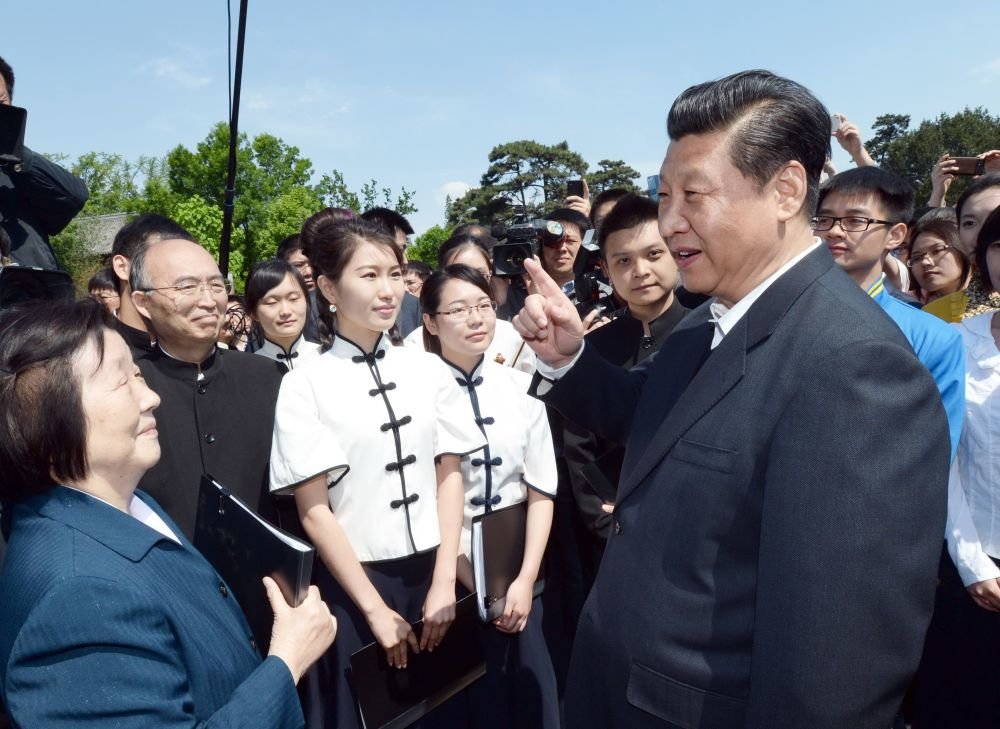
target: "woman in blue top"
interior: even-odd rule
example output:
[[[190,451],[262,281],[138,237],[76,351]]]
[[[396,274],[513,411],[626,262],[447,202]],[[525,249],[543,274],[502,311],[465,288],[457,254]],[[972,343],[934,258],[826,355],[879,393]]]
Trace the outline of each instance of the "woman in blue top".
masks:
[[[276,615],[269,654],[262,662],[244,617],[224,582],[153,499],[135,490],[139,479],[161,456],[153,412],[160,400],[145,384],[126,344],[99,303],[77,305],[45,305],[0,316],[0,494],[5,510],[12,508],[10,540],[0,584],[0,692],[14,726],[24,729],[251,727],[295,728],[304,723],[294,684],[331,643],[336,626],[314,586],[301,607],[290,609],[272,581],[265,582]]]

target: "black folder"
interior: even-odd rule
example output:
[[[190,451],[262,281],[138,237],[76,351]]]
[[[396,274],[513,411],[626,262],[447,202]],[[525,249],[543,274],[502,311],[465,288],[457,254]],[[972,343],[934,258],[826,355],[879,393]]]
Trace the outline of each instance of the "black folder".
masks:
[[[473,576],[476,589],[478,613],[481,621],[490,622],[502,616],[505,608],[507,590],[520,573],[524,556],[524,547],[526,535],[527,503],[523,502],[473,517],[471,539]],[[540,578],[534,585],[534,597],[540,595],[544,583]]]
[[[270,576],[277,584],[287,602],[294,607],[300,605],[308,593],[314,556],[313,547],[270,524],[259,516],[244,502],[208,475],[202,475],[193,543],[225,581],[244,612],[262,654],[267,654],[273,622],[273,615],[262,581],[263,576]]]
[[[442,641],[433,652],[423,651],[418,654],[408,653],[407,669],[397,669],[388,665],[385,650],[375,641],[352,654],[350,661],[350,676],[363,729],[402,729],[427,714],[485,674],[485,661],[480,634],[481,629],[476,618],[475,595],[470,595],[457,602],[455,619]],[[413,625],[416,636],[421,636],[421,620]]]

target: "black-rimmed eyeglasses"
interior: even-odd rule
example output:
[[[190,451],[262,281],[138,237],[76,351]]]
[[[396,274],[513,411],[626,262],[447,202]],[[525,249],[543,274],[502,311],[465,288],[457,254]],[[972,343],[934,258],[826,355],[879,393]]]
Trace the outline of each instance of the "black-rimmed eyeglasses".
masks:
[[[896,225],[896,222],[856,216],[844,216],[840,217],[828,216],[816,216],[811,219],[811,226],[814,231],[827,231],[832,229],[834,225],[839,223],[841,228],[846,232],[862,232],[867,230],[871,224],[890,225]]]

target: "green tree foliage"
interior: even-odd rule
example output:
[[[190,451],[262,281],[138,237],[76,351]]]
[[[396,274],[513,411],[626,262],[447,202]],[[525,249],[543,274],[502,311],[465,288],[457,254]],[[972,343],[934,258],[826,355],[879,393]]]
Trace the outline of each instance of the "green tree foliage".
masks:
[[[171,217],[191,233],[218,261],[223,221],[223,213],[222,208],[207,201],[199,195],[193,195],[175,204]],[[245,279],[246,273],[245,248],[243,236],[243,229],[234,227],[231,243],[230,263],[229,270],[233,273],[234,282],[240,285]]]
[[[435,225],[416,238],[413,244],[407,247],[406,252],[408,260],[420,260],[435,269],[437,265],[437,257],[440,246],[451,236],[451,229]]]
[[[326,207],[344,208],[363,212],[375,207],[385,207],[396,211],[405,216],[417,212],[413,200],[415,193],[402,186],[400,193],[394,198],[392,189],[385,187],[381,188],[375,179],[370,180],[362,186],[360,194],[354,192],[349,189],[342,173],[334,169],[331,175],[324,175],[315,189]]]
[[[889,146],[894,140],[906,133],[910,123],[910,116],[899,114],[887,114],[877,117],[873,125],[874,136],[864,145],[877,165],[884,164]]]
[[[509,216],[511,206],[522,206],[530,216],[542,215],[558,207],[565,196],[567,179],[582,178],[589,168],[582,156],[570,149],[565,141],[550,146],[530,140],[521,140],[495,146],[488,156],[489,166],[480,181],[480,187],[472,189],[452,202],[447,211],[448,224],[453,226],[465,222],[475,221],[488,225]]]
[[[267,203],[264,207],[255,244],[255,256],[259,260],[273,256],[280,242],[287,237],[298,233],[304,220],[325,206],[320,197],[312,187],[294,187]]]
[[[265,222],[265,211],[269,205],[294,189],[308,186],[312,173],[311,161],[301,157],[298,149],[269,134],[261,134],[251,139],[244,133],[239,135],[237,146],[237,170],[235,182],[236,195],[233,216],[233,236],[229,268],[239,280],[245,277],[249,266],[272,253],[274,248],[268,249],[269,241],[261,240]],[[224,203],[229,150],[229,131],[226,123],[218,123],[193,151],[179,145],[167,154],[167,173],[171,192],[186,202],[198,197],[204,205],[215,208],[221,213]],[[212,240],[196,235],[202,244],[217,251],[221,226],[221,219],[218,232]],[[173,205],[175,217],[181,203]],[[238,246],[235,230],[241,231]]]
[[[917,204],[924,204],[931,192],[931,172],[938,159],[946,153],[956,156],[974,156],[986,151],[1000,148],[1000,117],[990,115],[984,107],[967,109],[952,115],[943,113],[933,120],[925,120],[914,130],[909,129],[909,117],[902,115],[887,115],[878,117],[874,126],[875,135],[865,146],[880,165],[908,179],[917,190]],[[968,178],[957,177],[949,188],[947,198],[952,204],[965,188]]]
[[[605,160],[599,160],[597,169],[586,176],[590,194],[592,199],[605,190],[612,188],[622,188],[635,193],[641,193],[640,188],[634,184],[633,180],[641,177],[641,173],[620,160]]]
[[[73,276],[79,294],[85,294],[87,282],[92,274],[104,264],[103,258],[96,252],[101,241],[96,237],[100,227],[82,224],[81,219],[124,212],[132,212],[138,208],[142,196],[140,183],[144,167],[150,164],[150,158],[141,158],[135,163],[130,162],[120,155],[95,152],[87,152],[72,162],[64,155],[46,155],[52,160],[68,169],[87,183],[89,198],[79,216],[50,241],[62,266]]]
[[[334,170],[312,185],[313,165],[299,149],[266,132],[250,139],[245,133],[238,137],[233,231],[229,267],[238,286],[255,262],[273,255],[280,240],[298,231],[303,221],[324,206],[347,207],[359,212],[377,206],[389,207],[405,215],[415,213],[414,192],[403,187],[398,195],[372,178],[355,193],[348,188],[341,172]],[[175,218],[218,258],[228,164],[229,131],[226,123],[219,123],[191,150],[179,144],[163,158],[141,157],[134,163],[118,155],[90,151],[72,162],[64,155],[49,155],[86,181],[91,196],[80,217],[122,213],[157,213]],[[52,241],[60,260],[76,280],[88,278],[100,264],[93,252],[96,241],[88,240],[86,228],[75,222]]]

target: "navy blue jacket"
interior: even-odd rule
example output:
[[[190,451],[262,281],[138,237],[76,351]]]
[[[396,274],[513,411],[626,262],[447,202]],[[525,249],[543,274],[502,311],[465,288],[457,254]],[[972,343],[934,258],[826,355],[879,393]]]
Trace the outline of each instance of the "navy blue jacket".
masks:
[[[947,420],[934,382],[898,328],[835,263],[825,245],[806,256],[769,287],[713,351],[708,305],[696,309],[677,327],[656,357],[630,372],[609,364],[589,347],[544,399],[599,435],[628,442],[608,546],[579,623],[566,695],[566,722],[573,729],[881,729],[890,726],[919,660],[932,609],[945,519],[950,448]]]
[[[153,500],[138,492],[182,540],[179,545],[130,516],[98,500],[69,488],[57,487],[16,507],[4,571],[0,578],[0,691],[13,724],[23,729],[149,728],[291,728],[305,725],[290,672],[283,661],[272,657],[262,662],[243,615],[224,582]]]

